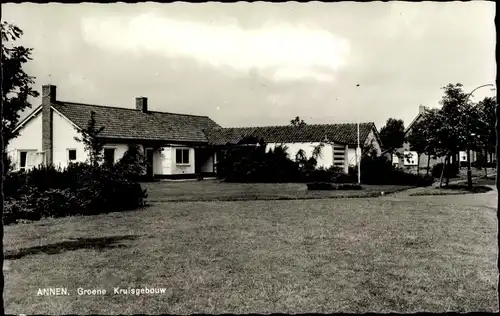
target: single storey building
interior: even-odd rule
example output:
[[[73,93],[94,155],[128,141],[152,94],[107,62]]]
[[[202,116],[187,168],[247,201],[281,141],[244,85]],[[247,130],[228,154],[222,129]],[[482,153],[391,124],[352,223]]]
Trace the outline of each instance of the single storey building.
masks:
[[[93,112],[98,127],[105,127],[100,136],[105,142],[103,157],[107,162],[116,163],[131,145],[137,145],[144,154],[147,161],[147,176],[162,178],[185,178],[197,175],[214,175],[216,171],[217,153],[229,144],[237,144],[244,136],[254,136],[264,139],[269,149],[280,144],[287,145],[291,159],[301,148],[309,158],[315,146],[322,141],[325,145],[317,165],[326,167],[335,166],[343,167],[346,172],[349,165],[356,165],[357,124],[329,124],[297,126],[282,126],[235,128],[224,128],[206,116],[202,116],[152,111],[148,107],[148,100],[144,96],[135,99],[135,108],[130,108],[85,104],[58,100],[56,86],[46,84],[42,89],[42,103],[15,128],[19,131],[19,136],[11,140],[7,147],[7,152],[13,164],[14,170],[27,170],[41,164],[51,164],[63,168],[74,162],[85,162],[88,158],[83,143],[76,141],[74,137],[81,137],[80,131],[86,127]],[[369,144],[381,153],[381,143],[374,123],[360,123],[360,141],[363,147]]]

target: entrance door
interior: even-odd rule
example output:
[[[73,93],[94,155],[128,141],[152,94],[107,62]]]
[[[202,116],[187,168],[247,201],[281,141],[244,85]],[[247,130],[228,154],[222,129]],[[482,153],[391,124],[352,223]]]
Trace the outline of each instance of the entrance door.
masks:
[[[153,150],[151,149],[146,149],[146,174],[148,178],[153,178]]]
[[[196,174],[200,174],[201,173],[202,155],[202,149],[200,148],[195,148],[195,172]]]

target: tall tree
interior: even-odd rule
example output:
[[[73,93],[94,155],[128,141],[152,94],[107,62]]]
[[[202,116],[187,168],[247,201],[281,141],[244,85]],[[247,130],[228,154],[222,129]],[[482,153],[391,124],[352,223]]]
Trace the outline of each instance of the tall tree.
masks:
[[[430,164],[430,159],[436,155],[435,150],[435,145],[432,133],[433,128],[432,123],[433,115],[434,111],[426,111],[423,115],[421,119],[414,124],[410,133],[406,136],[406,140],[410,146],[410,150],[417,152],[417,172],[419,175],[420,165],[420,158],[423,153],[428,157],[427,164],[427,174],[429,174]]]
[[[86,128],[79,131],[81,138],[76,137],[73,139],[84,144],[85,150],[87,153],[90,164],[94,167],[98,166],[103,159],[103,153],[104,143],[100,135],[104,129],[104,126],[98,127],[96,123],[95,116],[95,112],[91,111],[91,116],[89,120]]]
[[[440,136],[442,146],[446,149],[447,153],[451,158],[451,163],[457,163],[456,158],[460,149],[464,149],[466,146],[469,139],[468,135],[471,133],[472,121],[470,115],[471,104],[465,104],[467,94],[463,90],[463,85],[459,83],[455,84],[450,84],[441,88],[444,90],[444,94],[440,102],[439,102],[442,106],[439,113],[440,115],[442,126]]]
[[[296,126],[298,127],[308,125],[298,116],[297,116],[292,120],[290,122],[292,126]]]
[[[404,130],[404,124],[403,120],[399,119],[389,118],[386,123],[381,129],[379,134],[380,134],[381,141],[386,151],[393,155],[395,150],[402,147],[405,139]]]
[[[456,157],[459,151],[464,149],[475,141],[470,134],[479,132],[478,116],[477,111],[471,102],[465,103],[467,96],[461,84],[449,84],[443,88],[444,94],[440,102],[442,106],[441,109],[435,109],[427,111],[425,128],[429,131],[427,139],[436,156],[445,156],[445,164],[456,162]],[[446,183],[450,182],[446,171]]]
[[[1,132],[3,140],[2,147],[2,158],[6,167],[7,161],[7,155],[5,151],[6,147],[12,139],[18,136],[18,132],[13,132],[19,121],[21,112],[31,107],[29,97],[36,97],[40,94],[32,88],[35,77],[29,75],[24,71],[23,67],[31,58],[32,48],[27,48],[21,45],[16,45],[16,41],[21,37],[23,33],[21,29],[16,26],[3,21],[1,24],[1,35],[2,45],[1,49],[2,73],[2,105]]]
[[[477,151],[484,153],[484,162],[488,162],[488,156],[495,152],[496,142],[496,112],[498,105],[496,97],[487,97],[482,100],[479,103],[476,107],[477,111],[475,111],[477,119],[477,126],[475,126],[475,131],[477,131],[477,135],[473,137],[474,141],[474,146]],[[485,165],[485,175],[487,178],[487,169]]]

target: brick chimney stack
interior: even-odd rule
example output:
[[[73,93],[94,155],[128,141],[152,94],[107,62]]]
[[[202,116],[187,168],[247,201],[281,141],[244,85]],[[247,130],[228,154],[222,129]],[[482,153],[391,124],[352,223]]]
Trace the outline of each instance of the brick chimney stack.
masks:
[[[422,105],[420,105],[419,108],[419,114],[421,114],[425,113],[426,109],[426,107]]]
[[[56,102],[56,86],[52,85],[43,85],[42,88],[42,149],[45,153],[45,161],[47,165],[53,164],[53,113],[51,109],[51,104]]]
[[[146,97],[136,97],[136,109],[144,113],[146,113],[148,112],[147,99]]]

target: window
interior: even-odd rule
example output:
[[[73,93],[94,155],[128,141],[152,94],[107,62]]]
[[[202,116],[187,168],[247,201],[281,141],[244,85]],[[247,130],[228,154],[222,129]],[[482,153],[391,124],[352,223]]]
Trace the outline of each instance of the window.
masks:
[[[176,164],[189,164],[189,149],[176,149]]]
[[[27,151],[21,151],[20,154],[20,170],[26,170],[27,158]]]
[[[460,151],[459,154],[459,161],[462,162],[466,162],[467,160],[466,152],[464,151]]]
[[[23,170],[25,171],[29,169],[42,163],[43,163],[43,161],[39,161],[40,158],[44,158],[35,150],[22,150],[20,151],[19,152],[19,170]]]
[[[418,157],[417,152],[413,151],[405,151],[404,154],[404,165],[407,166],[416,166]]]
[[[105,164],[114,164],[115,160],[115,149],[113,148],[105,148],[104,151],[104,160]]]
[[[71,162],[76,160],[76,149],[68,149],[68,161],[70,161]]]

